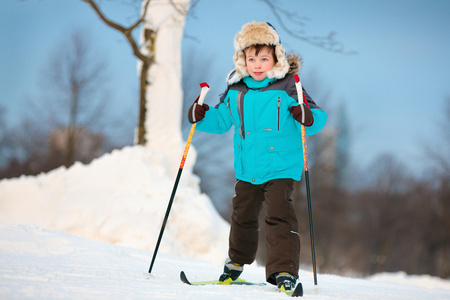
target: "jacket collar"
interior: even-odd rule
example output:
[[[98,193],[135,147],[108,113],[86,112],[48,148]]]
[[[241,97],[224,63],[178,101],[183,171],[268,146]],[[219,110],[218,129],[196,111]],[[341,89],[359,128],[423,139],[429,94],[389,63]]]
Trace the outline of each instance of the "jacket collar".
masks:
[[[278,79],[275,78],[272,78],[266,77],[264,80],[258,81],[254,79],[250,76],[245,76],[243,79],[243,81],[247,86],[250,89],[260,89],[265,87],[271,84]]]

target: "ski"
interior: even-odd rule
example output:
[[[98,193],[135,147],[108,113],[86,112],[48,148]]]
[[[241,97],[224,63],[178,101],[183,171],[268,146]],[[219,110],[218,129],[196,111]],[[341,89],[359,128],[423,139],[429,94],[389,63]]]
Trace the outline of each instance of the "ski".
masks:
[[[249,285],[262,286],[266,285],[265,283],[249,282],[243,279],[239,278],[237,280],[233,281],[228,281],[222,282],[218,280],[192,282],[188,280],[184,271],[180,271],[180,279],[183,283],[196,286],[207,285]]]
[[[228,281],[222,282],[218,280],[204,281],[199,281],[193,282],[189,281],[184,271],[180,271],[180,280],[184,283],[190,285],[196,286],[209,285],[246,285],[261,286],[265,286],[266,284],[267,283],[249,282],[240,278],[234,281]],[[303,288],[301,283],[299,282],[293,291],[285,291],[281,289],[276,288],[280,292],[282,292],[289,296],[294,297],[302,297],[303,295]]]
[[[303,288],[301,283],[299,282],[296,286],[294,290],[292,291],[286,291],[278,288],[279,291],[284,293],[289,296],[294,297],[302,297],[303,295]]]

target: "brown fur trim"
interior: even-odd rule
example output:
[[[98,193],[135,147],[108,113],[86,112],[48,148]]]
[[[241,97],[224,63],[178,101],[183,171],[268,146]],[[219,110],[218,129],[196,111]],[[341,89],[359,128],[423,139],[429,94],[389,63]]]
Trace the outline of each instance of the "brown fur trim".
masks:
[[[290,68],[288,72],[288,75],[293,75],[299,73],[301,69],[302,64],[300,56],[292,52],[289,52],[286,57],[289,64]]]

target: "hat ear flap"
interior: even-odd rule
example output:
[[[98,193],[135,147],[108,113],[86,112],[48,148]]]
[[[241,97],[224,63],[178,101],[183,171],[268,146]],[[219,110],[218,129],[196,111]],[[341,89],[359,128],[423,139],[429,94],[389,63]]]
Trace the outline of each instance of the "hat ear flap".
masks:
[[[272,69],[266,75],[270,78],[275,78],[280,79],[284,77],[288,72],[290,67],[288,62],[286,58],[285,51],[281,44],[279,44],[275,46],[275,55],[278,61]]]
[[[228,84],[232,84],[237,82],[246,76],[249,76],[246,65],[244,52],[241,49],[240,51],[236,51],[236,52],[233,58],[235,66],[235,73],[231,75],[233,76],[227,78]]]
[[[245,60],[245,56],[244,51],[237,51],[234,56],[235,67],[237,71],[241,73],[244,77],[245,76],[249,75],[247,71],[246,63]]]
[[[276,56],[278,61],[282,60],[284,59],[285,61],[286,57],[285,51],[284,48],[280,45],[282,44],[277,44],[275,47],[275,56]]]

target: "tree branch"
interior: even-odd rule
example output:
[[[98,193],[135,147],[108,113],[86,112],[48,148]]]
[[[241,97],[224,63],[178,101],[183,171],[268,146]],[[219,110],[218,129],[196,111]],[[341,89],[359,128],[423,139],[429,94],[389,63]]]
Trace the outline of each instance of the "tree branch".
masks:
[[[102,12],[96,3],[92,0],[80,0],[87,3],[91,6],[102,21],[110,27],[120,32],[125,36],[129,43],[132,48],[134,55],[139,59],[144,62],[150,63],[152,62],[152,58],[145,55],[141,52],[138,45],[132,36],[132,31],[140,25],[145,19],[147,8],[151,0],[146,0],[144,7],[143,12],[140,18],[134,24],[127,28],[124,27],[108,19]]]
[[[271,10],[275,16],[281,26],[287,33],[295,38],[303,41],[312,45],[320,48],[326,51],[337,53],[345,55],[353,55],[358,53],[355,51],[345,51],[344,46],[341,42],[336,41],[335,38],[336,32],[331,32],[326,36],[307,36],[303,30],[295,31],[291,30],[285,23],[284,21],[286,18],[294,22],[298,26],[305,26],[303,20],[288,10],[283,9],[271,0],[259,0],[266,4]]]
[[[174,2],[177,2],[173,0],[169,0],[169,1],[173,7],[179,14],[183,15],[187,15],[188,14],[189,6],[187,9],[181,5],[179,6]]]
[[[136,24],[134,24],[127,29],[130,31],[130,32],[140,25],[143,21],[144,22],[146,14],[148,9],[147,10],[149,3],[150,5],[150,0],[147,0],[144,6],[143,12],[139,20],[134,23]]]

